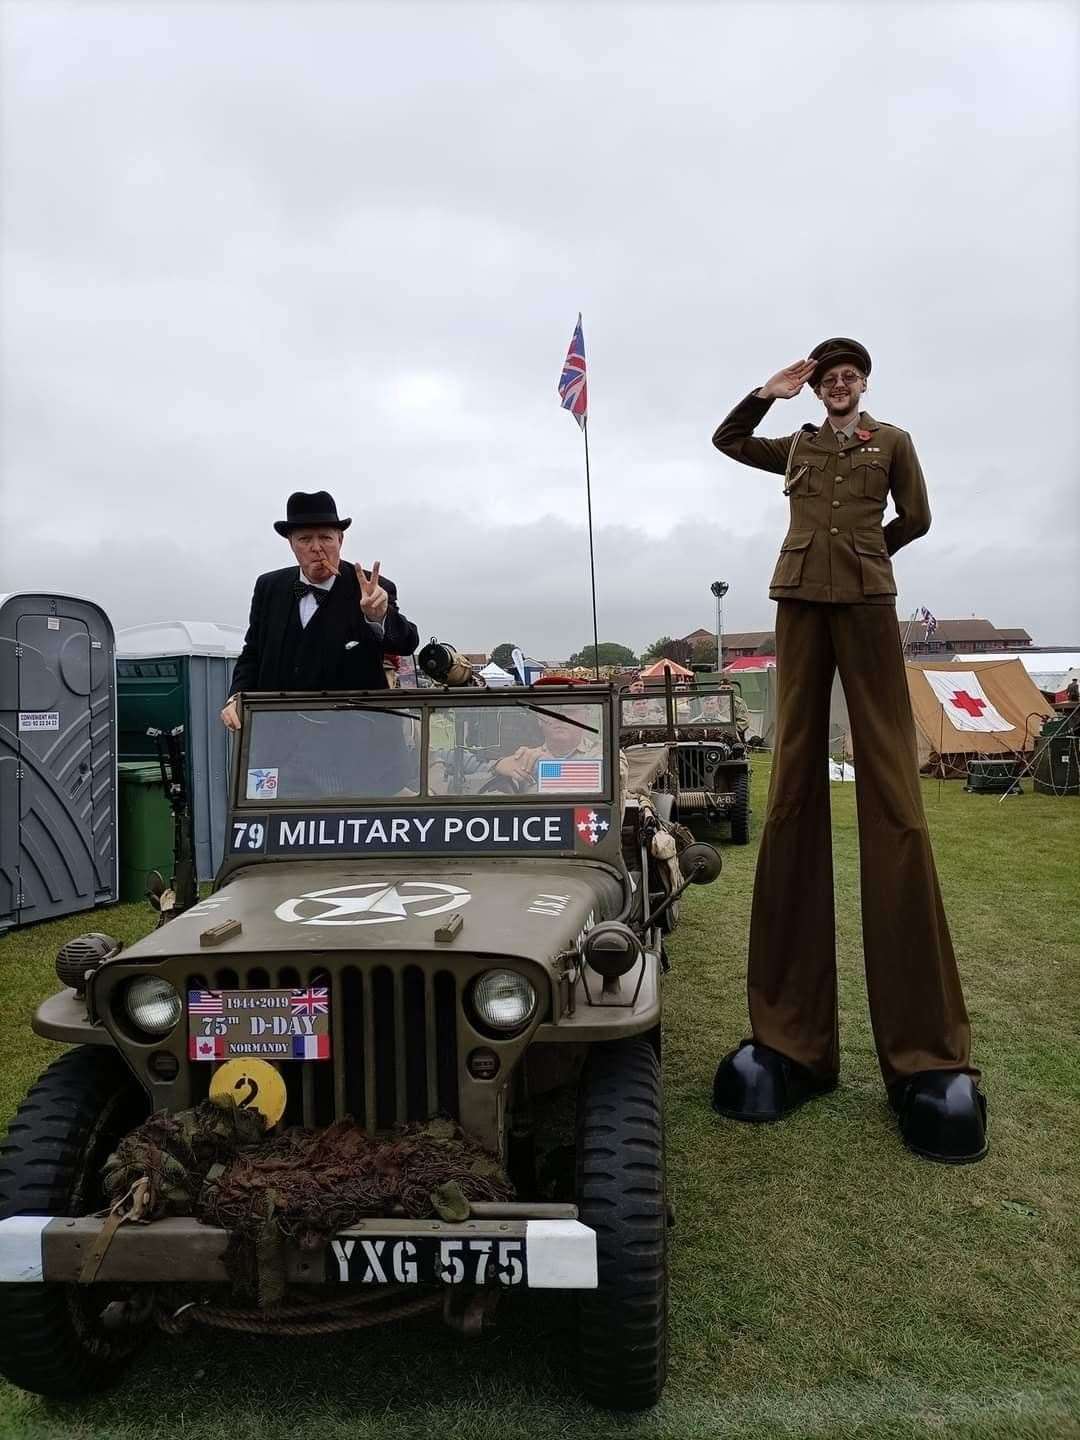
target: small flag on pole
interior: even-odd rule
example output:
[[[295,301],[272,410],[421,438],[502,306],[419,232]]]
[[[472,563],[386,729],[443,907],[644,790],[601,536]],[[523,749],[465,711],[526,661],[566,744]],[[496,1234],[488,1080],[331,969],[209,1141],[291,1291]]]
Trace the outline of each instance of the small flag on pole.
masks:
[[[934,615],[924,606],[921,609],[921,617],[924,623],[926,638],[930,638],[936,631],[938,623]]]
[[[586,364],[581,317],[579,313],[558,386],[562,407],[568,409],[584,431],[587,418],[587,385]]]

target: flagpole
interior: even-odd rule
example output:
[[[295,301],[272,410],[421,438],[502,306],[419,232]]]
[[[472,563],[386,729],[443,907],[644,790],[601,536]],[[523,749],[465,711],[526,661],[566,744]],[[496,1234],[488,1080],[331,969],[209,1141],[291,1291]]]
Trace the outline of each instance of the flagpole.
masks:
[[[589,462],[587,415],[582,420],[582,428],[584,439],[586,484],[591,584],[592,612],[594,637],[594,670],[596,679],[600,680],[599,669],[597,613],[594,550],[591,499],[591,484]]]
[[[907,624],[902,641],[902,654],[907,658],[907,649],[908,639],[912,627],[918,614],[918,607],[915,608]]]

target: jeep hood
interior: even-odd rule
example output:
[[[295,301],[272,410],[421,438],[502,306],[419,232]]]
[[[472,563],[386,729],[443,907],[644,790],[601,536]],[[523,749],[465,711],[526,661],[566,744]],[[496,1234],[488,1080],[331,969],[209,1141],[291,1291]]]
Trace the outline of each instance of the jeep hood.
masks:
[[[608,871],[589,863],[560,861],[555,867],[533,861],[428,865],[333,863],[322,861],[252,866],[199,904],[122,952],[125,964],[190,954],[209,967],[229,966],[248,954],[304,955],[332,950],[437,951],[450,961],[454,952],[516,957],[544,963],[574,945],[582,928],[619,914],[623,901],[622,883]],[[241,929],[208,946],[206,933],[234,919]],[[463,924],[449,942],[435,940],[436,931],[458,914]]]

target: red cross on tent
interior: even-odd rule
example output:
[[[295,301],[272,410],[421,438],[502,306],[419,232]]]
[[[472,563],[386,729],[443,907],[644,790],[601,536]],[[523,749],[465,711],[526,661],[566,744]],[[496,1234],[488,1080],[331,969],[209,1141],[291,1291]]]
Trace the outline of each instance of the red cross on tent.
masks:
[[[974,717],[979,717],[988,704],[985,700],[971,696],[965,690],[960,690],[953,693],[950,703]]]
[[[941,707],[948,724],[960,731],[1007,732],[1015,730],[1015,726],[997,710],[986,694],[975,672],[949,668],[937,670],[927,670],[922,673]]]

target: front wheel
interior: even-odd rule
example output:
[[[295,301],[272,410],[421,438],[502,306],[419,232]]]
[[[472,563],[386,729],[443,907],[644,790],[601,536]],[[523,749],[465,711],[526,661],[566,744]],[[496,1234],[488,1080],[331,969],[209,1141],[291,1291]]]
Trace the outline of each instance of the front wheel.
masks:
[[[110,1050],[87,1046],[68,1051],[49,1066],[23,1100],[0,1147],[0,1220],[16,1215],[78,1216],[93,1213],[105,1204],[100,1180],[106,1158],[121,1138],[147,1115],[146,1099],[117,1054]],[[23,1389],[54,1399],[76,1399],[115,1382],[139,1342],[132,1333],[104,1328],[100,1314],[113,1295],[111,1287],[0,1283],[0,1374]]]
[[[731,817],[731,839],[734,844],[744,845],[749,843],[750,827],[749,775],[744,773],[737,777],[734,785],[735,803]]]
[[[597,1232],[598,1290],[580,1294],[580,1351],[583,1391],[593,1403],[610,1409],[641,1410],[656,1404],[666,1380],[668,1341],[668,1272],[663,1113],[660,1067],[655,1051],[645,1038],[594,1046],[579,1083],[576,1144],[576,1187],[580,1221]]]

